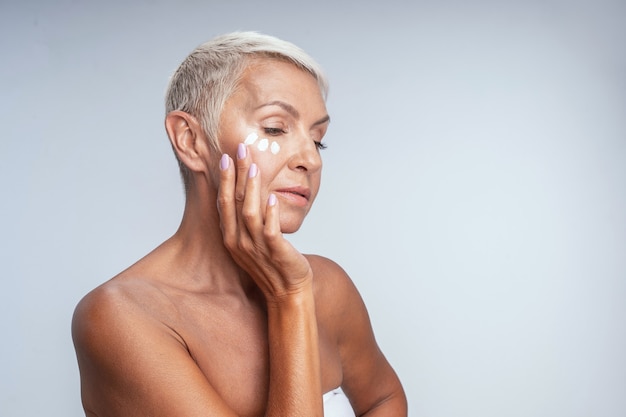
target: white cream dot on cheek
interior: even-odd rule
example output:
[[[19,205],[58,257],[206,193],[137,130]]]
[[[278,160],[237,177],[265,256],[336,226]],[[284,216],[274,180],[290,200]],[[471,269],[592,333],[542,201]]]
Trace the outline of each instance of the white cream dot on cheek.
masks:
[[[268,149],[269,143],[268,139],[264,138],[262,139],[261,139],[257,146],[260,151],[265,151]]]
[[[271,144],[270,149],[272,153],[272,154],[276,155],[280,150],[280,146],[277,142],[273,141]]]
[[[254,132],[253,132],[249,134],[244,141],[244,144],[249,145],[255,143],[258,138],[258,135]]]

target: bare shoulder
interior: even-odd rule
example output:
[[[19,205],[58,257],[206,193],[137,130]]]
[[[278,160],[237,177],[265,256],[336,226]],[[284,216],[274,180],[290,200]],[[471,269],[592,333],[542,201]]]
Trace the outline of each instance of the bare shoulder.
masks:
[[[318,255],[306,255],[314,274],[314,285],[317,315],[323,326],[337,336],[337,342],[341,343],[347,333],[353,333],[357,328],[370,329],[369,317],[366,307],[358,290],[350,277],[344,269],[334,261]]]
[[[305,255],[310,264],[314,274],[315,285],[321,290],[324,291],[330,290],[334,292],[357,291],[350,277],[342,267],[331,259],[317,255]]]
[[[312,268],[314,275],[314,282],[318,313],[320,308],[327,313],[333,312],[334,314],[347,313],[353,308],[348,309],[346,306],[356,307],[353,303],[363,307],[361,298],[355,285],[352,280],[346,272],[340,265],[328,258],[317,255],[306,255]]]
[[[80,372],[82,401],[87,415],[122,415],[131,409],[136,416],[148,414],[157,415],[147,401],[140,401],[141,395],[135,387],[154,378],[158,369],[154,364],[155,358],[149,355],[172,356],[171,352],[185,352],[184,341],[162,322],[156,311],[167,309],[167,304],[156,289],[143,280],[123,278],[114,278],[91,291],[77,304],[72,321],[72,335]],[[142,407],[143,411],[136,410],[132,407]]]
[[[72,322],[72,332],[81,378],[81,390],[83,405],[88,415],[109,416],[125,415],[146,416],[175,415],[182,410],[184,415],[199,415],[197,411],[210,405],[225,409],[225,405],[208,383],[189,354],[184,340],[176,331],[176,309],[160,289],[149,281],[125,277],[112,280],[98,287],[85,296],[76,307]],[[187,390],[173,390],[172,387],[186,386]],[[204,401],[192,400],[200,396]]]
[[[159,316],[168,315],[164,310],[173,310],[174,306],[158,287],[143,279],[134,279],[127,276],[120,276],[104,283],[87,294],[78,304],[75,310],[72,323],[72,329],[75,337],[86,335],[98,336],[105,328],[129,325],[140,325],[144,322],[159,320]]]
[[[122,277],[110,280],[91,291],[77,305],[72,320],[72,335],[80,366],[89,366],[111,359],[112,349],[121,349],[133,335],[141,335],[146,339],[151,338],[155,340],[172,336],[177,337],[179,345],[184,345],[184,341],[178,337],[172,330],[173,326],[167,324],[162,318],[167,317],[175,317],[175,309],[166,296],[156,287],[145,280]]]

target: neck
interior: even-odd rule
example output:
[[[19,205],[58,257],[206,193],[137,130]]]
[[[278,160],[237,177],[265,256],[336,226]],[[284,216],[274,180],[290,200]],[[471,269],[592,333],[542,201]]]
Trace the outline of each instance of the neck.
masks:
[[[172,274],[172,279],[176,279],[178,284],[186,285],[191,284],[200,291],[231,293],[249,296],[258,292],[258,288],[248,274],[238,266],[223,243],[219,214],[216,206],[217,194],[211,187],[204,186],[191,190],[187,194],[184,215],[178,230],[168,241],[164,243],[163,248],[170,253],[168,257]],[[199,193],[198,188],[206,191]]]

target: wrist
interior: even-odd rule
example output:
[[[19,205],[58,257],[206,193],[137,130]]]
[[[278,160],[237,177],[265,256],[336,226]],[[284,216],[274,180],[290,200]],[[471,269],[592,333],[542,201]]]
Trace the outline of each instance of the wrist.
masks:
[[[265,294],[265,297],[268,309],[278,309],[282,310],[287,309],[296,309],[307,306],[310,306],[313,299],[313,292],[312,277],[308,277],[295,286],[275,294]]]

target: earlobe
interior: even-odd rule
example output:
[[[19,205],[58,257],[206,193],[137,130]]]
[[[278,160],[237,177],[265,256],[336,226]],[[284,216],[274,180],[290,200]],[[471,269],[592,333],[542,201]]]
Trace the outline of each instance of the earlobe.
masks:
[[[202,172],[207,170],[206,163],[207,142],[200,125],[195,117],[183,111],[174,111],[167,114],[165,121],[165,126],[170,142],[178,157],[191,171]]]

